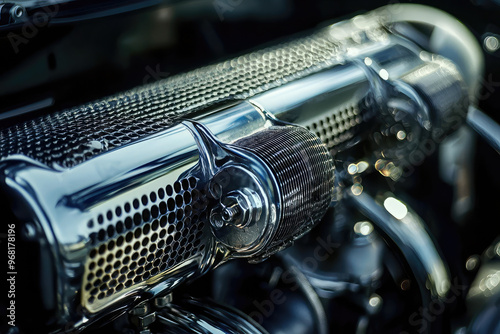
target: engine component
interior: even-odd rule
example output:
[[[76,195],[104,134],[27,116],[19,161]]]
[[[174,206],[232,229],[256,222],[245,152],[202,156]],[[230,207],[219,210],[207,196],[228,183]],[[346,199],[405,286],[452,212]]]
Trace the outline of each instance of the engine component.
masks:
[[[259,122],[264,127],[230,145],[219,142],[202,124],[185,122],[195,137],[191,137],[185,125],[179,124],[161,135],[142,142],[108,153],[69,169],[57,171],[24,159],[5,160],[5,185],[12,185],[11,194],[18,197],[14,210],[33,229],[34,237],[52,238],[48,232],[54,230],[54,237],[62,249],[58,255],[63,262],[59,264],[53,259],[42,259],[56,272],[62,289],[72,289],[72,280],[77,279],[77,294],[66,292],[70,305],[79,301],[90,317],[108,313],[111,306],[126,305],[146,292],[155,293],[172,288],[188,278],[197,276],[233,256],[267,257],[312,227],[319,220],[331,201],[333,184],[333,163],[326,148],[315,135],[305,129],[290,125],[278,125],[246,103],[243,112],[256,120],[241,126],[243,134]],[[130,168],[127,173],[120,173],[116,161],[123,161],[123,154],[146,158],[146,151],[158,156],[157,160],[151,158],[139,168]],[[189,155],[189,163],[177,167],[175,161],[186,154],[181,148],[163,145],[168,142],[182,144]],[[273,155],[263,154],[274,137]],[[196,165],[196,139],[200,149],[200,162]],[[143,147],[167,148],[167,152],[152,151]],[[80,222],[80,229],[74,229],[67,221]],[[225,185],[221,179],[224,175],[232,179]],[[249,119],[242,119],[231,110],[230,114],[241,121]],[[18,182],[25,178],[27,189]],[[80,173],[88,174],[88,178],[82,180]],[[118,174],[119,183],[111,174]],[[214,240],[208,221],[212,225]],[[111,176],[114,182],[107,182]]]
[[[449,272],[431,237],[426,233],[425,226],[420,218],[413,212],[402,202],[394,197],[388,196],[383,200],[383,207],[376,202],[370,195],[364,193],[357,196],[350,194],[349,199],[353,206],[375,222],[379,228],[384,234],[388,235],[390,240],[394,241],[404,255],[406,259],[411,259],[412,263],[412,268],[419,284],[424,305],[429,303],[434,299],[441,297],[445,297],[449,291],[451,284]]]
[[[266,257],[280,249],[310,229],[324,214],[332,199],[334,176],[332,159],[326,148],[316,136],[303,128],[292,126],[271,126],[236,141],[230,146],[220,144],[201,126],[188,123],[200,149],[200,164],[204,178],[210,181],[208,187],[211,196],[219,202],[210,210],[210,221],[214,229],[214,235],[230,250],[240,255]]]
[[[259,264],[259,270],[254,270],[255,266],[241,261],[232,261],[223,265],[213,272],[214,280],[214,298],[219,301],[243,311],[250,317],[261,325],[271,333],[282,332],[293,332],[327,334],[328,330],[327,318],[323,305],[306,277],[294,266],[288,266],[278,257],[274,257],[263,263]],[[247,288],[250,284],[253,288],[251,290]]]
[[[159,332],[164,333],[190,333],[197,332],[210,334],[223,333],[234,334],[238,333],[251,334],[266,334],[267,332],[250,318],[244,314],[232,308],[226,307],[209,300],[204,300],[186,299],[177,304],[172,304],[167,306],[157,314],[157,321],[160,328]]]
[[[334,195],[333,163],[330,154],[342,152],[374,134],[380,126],[390,129],[400,121],[401,112],[413,120],[398,145],[413,145],[417,132],[427,134],[440,127],[441,114],[460,115],[464,107],[457,101],[464,97],[461,74],[452,63],[421,52],[420,48],[393,32],[386,12],[381,10],[322,29],[307,37],[168,79],[83,106],[55,113],[15,125],[0,132],[0,175],[2,191],[10,198],[10,207],[27,242],[36,244],[43,256],[34,261],[28,254],[23,262],[38,264],[26,269],[25,276],[36,275],[43,292],[30,301],[44,310],[40,319],[33,321],[34,314],[25,315],[27,325],[42,322],[52,330],[81,329],[116,316],[144,300],[173,289],[186,280],[193,279],[233,257],[245,257],[257,262],[288,245],[310,229],[325,213]],[[444,99],[431,83],[445,78],[445,90],[456,93],[452,99]]]

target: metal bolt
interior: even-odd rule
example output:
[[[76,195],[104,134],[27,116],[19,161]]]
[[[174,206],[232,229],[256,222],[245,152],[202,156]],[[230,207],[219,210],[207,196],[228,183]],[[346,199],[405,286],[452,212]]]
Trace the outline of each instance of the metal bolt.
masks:
[[[13,19],[17,19],[23,16],[25,12],[25,8],[19,5],[16,5],[12,7],[10,12]]]
[[[240,204],[233,204],[235,205],[225,207],[223,210],[222,215],[223,220],[227,222],[229,222],[235,220],[238,215],[239,215],[241,211],[239,205]]]
[[[158,297],[154,300],[154,305],[158,308],[163,308],[167,306],[171,303],[173,298],[172,295],[173,294],[169,294],[164,296]]]
[[[131,318],[131,322],[138,328],[144,330],[142,329],[147,329],[147,327],[154,323],[156,319],[156,312],[152,312],[143,316],[134,316]]]
[[[145,302],[144,302],[134,307],[130,312],[130,314],[136,316],[141,316],[145,315],[149,312],[150,308],[149,309],[149,304]]]
[[[233,225],[239,227],[243,227],[246,223],[243,218],[245,217],[248,210],[246,210],[247,206],[244,202],[244,199],[240,196],[229,195],[221,200],[220,205],[213,209],[211,215],[211,221],[215,228],[219,229],[227,225]]]
[[[488,36],[484,39],[483,43],[486,50],[490,52],[494,52],[498,50],[500,47],[500,43],[499,39],[495,36]]]

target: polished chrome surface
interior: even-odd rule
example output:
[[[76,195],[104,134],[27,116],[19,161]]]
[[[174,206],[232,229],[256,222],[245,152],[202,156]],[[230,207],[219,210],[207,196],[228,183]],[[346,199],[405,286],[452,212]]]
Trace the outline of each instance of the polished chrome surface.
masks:
[[[374,225],[379,229],[381,233],[389,238],[403,254],[405,258],[411,265],[411,269],[417,280],[422,297],[424,306],[430,303],[433,299],[445,297],[449,290],[451,283],[448,270],[435,244],[428,233],[422,220],[405,204],[401,201],[391,196],[387,196],[381,200],[383,204],[378,204],[377,201],[365,192],[358,194],[354,194],[349,190],[347,192],[349,201],[355,209],[359,210],[376,224]]]
[[[105,154],[69,169],[53,170],[28,159],[12,157],[4,161],[5,181],[24,199],[17,204],[31,209],[24,211],[28,214],[35,210],[34,217],[20,218],[36,221],[40,235],[45,237],[52,248],[57,273],[59,298],[64,302],[59,311],[69,317],[72,311],[63,305],[73,304],[81,291],[81,302],[92,314],[114,303],[119,303],[121,299],[134,300],[140,291],[149,290],[154,293],[174,287],[209,264],[214,245],[204,236],[210,233],[203,222],[205,196],[198,178],[180,176],[195,166],[198,154],[195,141],[184,125],[177,125],[169,130],[136,143]],[[250,134],[265,124],[265,117],[248,103],[242,103],[224,111],[210,115],[205,122],[223,139],[231,138],[234,127],[227,129],[227,123],[237,127],[241,135]],[[163,244],[164,260],[152,274],[150,267],[145,273],[143,267],[156,262],[158,257],[148,259],[154,252],[149,249],[154,243],[147,240],[156,233],[171,244]],[[134,268],[121,262],[126,257],[133,263],[147,260]],[[170,258],[168,253],[180,250],[171,248],[176,245],[185,252]],[[187,251],[185,244],[193,244],[198,240],[196,248]],[[191,201],[202,200],[195,209]],[[191,234],[181,236],[188,228]],[[127,225],[127,218],[132,222]]]
[[[500,126],[493,120],[488,116],[478,109],[472,106],[469,109],[467,116],[467,124],[472,128],[489,144],[498,152],[500,153]]]
[[[312,133],[301,127],[284,124],[274,119],[269,119],[268,127],[237,140],[229,145],[220,142],[201,124],[188,121],[183,122],[194,136],[200,151],[199,172],[193,171],[193,174],[207,181],[208,194],[215,202],[209,212],[209,218],[215,238],[232,254],[228,256],[248,256],[261,259],[266,258],[289,244],[312,228],[323,216],[331,201],[334,187],[334,164],[328,151],[321,141]]]
[[[289,56],[298,62],[274,64],[266,58],[280,56],[276,49],[259,55],[266,66],[263,74],[274,66],[280,69],[270,82],[261,73],[245,82],[236,75],[237,92],[231,95],[223,89],[223,99],[212,98],[217,93],[205,71],[188,74],[186,86],[195,80],[209,99],[198,95],[191,105],[185,92],[176,97],[182,106],[169,105],[157,106],[164,96],[160,89],[174,90],[180,79],[168,80],[140,92],[150,96],[139,101],[132,113],[149,126],[145,132],[131,128],[127,118],[126,130],[120,131],[120,119],[113,116],[117,108],[130,103],[129,99],[112,100],[86,108],[93,112],[84,113],[86,131],[95,125],[94,112],[110,117],[112,135],[121,134],[115,143],[83,137],[65,153],[49,145],[40,149],[40,157],[22,142],[24,136],[33,140],[27,125],[10,128],[3,136],[0,168],[6,191],[17,198],[15,211],[22,222],[31,222],[50,256],[43,265],[53,266],[57,290],[51,301],[57,304],[57,318],[61,324],[76,319],[75,327],[83,328],[102,316],[135,305],[147,293],[152,296],[171,290],[187,279],[197,277],[231,256],[260,254],[264,258],[307,231],[325,212],[330,196],[319,197],[317,212],[304,211],[313,218],[306,222],[290,223],[283,231],[278,226],[287,206],[298,205],[304,193],[293,197],[293,183],[284,191],[284,184],[292,179],[299,184],[302,179],[287,178],[291,174],[271,155],[285,152],[293,157],[296,152],[253,149],[235,149],[243,138],[254,138],[280,120],[305,126],[319,137],[302,130],[320,148],[318,137],[333,153],[343,152],[365,138],[375,138],[374,126],[391,128],[403,119],[408,120],[416,142],[429,133],[457,101],[442,93],[462,93],[462,79],[452,71],[450,63],[421,52],[417,46],[391,32],[384,11],[367,14],[326,28],[302,43],[323,50],[319,58],[311,60],[298,41]],[[429,277],[432,298],[446,294],[449,279],[441,258],[418,218],[412,212],[397,220],[365,193],[351,195],[351,201],[397,244],[415,267],[415,274],[423,285]],[[212,182],[222,170],[212,158],[219,156],[221,148],[237,153],[241,163],[235,166],[238,181],[223,198],[215,195]],[[377,155],[398,158],[412,148],[409,132],[404,132],[395,150],[392,142],[373,140]],[[53,130],[37,132],[35,146],[66,135]],[[241,59],[243,72],[258,66],[254,54]],[[237,59],[209,69],[217,72],[239,67]],[[435,81],[452,78],[442,90],[428,85],[429,76]],[[53,115],[53,119],[75,118],[78,110]],[[327,170],[303,171],[314,176],[323,172],[333,182],[329,165],[325,164]],[[142,115],[139,107],[152,101],[155,107]],[[250,180],[259,179],[255,187],[246,186]],[[224,87],[226,76],[222,75],[217,82]],[[56,122],[49,117],[41,120],[42,124]],[[82,305],[86,312],[78,314],[76,305]],[[288,210],[290,222],[297,211]],[[241,237],[242,231],[252,231],[250,236]],[[73,125],[67,128],[78,134],[77,128]],[[394,134],[387,130],[384,134],[393,139]],[[178,123],[191,117],[195,122]],[[243,206],[249,206],[238,219]],[[280,141],[269,141],[278,148]],[[216,108],[215,100],[224,103]],[[270,253],[265,247],[272,243]]]
[[[171,304],[157,314],[157,322],[162,325],[162,333],[188,333],[211,334],[266,334],[267,332],[260,326],[251,320],[251,318],[236,310],[216,303],[210,300],[202,300],[190,299],[182,301],[181,305]]]
[[[269,236],[268,242],[265,248],[258,254],[259,260],[265,259],[274,253],[288,246],[295,240],[307,232],[321,220],[331,202],[335,187],[334,168],[333,160],[324,144],[312,133],[302,127],[286,125],[281,125],[279,123],[253,135],[245,137],[233,143],[253,153],[269,166],[280,190],[280,211],[277,215],[280,222]]]
[[[194,117],[195,113],[204,112],[207,108],[246,99],[269,90],[333,67],[344,62],[347,54],[363,53],[365,49],[385,41],[388,35],[379,14],[367,15],[362,26],[348,20],[331,28],[319,29],[315,32],[297,39],[186,73],[170,77],[155,83],[135,88],[125,92],[77,107],[60,111],[18,124],[1,131],[0,154],[2,158],[18,154],[24,155],[49,166],[73,167],[103,153],[116,149],[158,133],[175,125],[179,118]]]
[[[229,251],[243,255],[252,255],[261,250],[280,222],[282,211],[281,188],[270,166],[254,154],[237,145],[225,145],[212,136],[209,130],[200,124],[186,121],[184,123],[193,135],[199,148],[200,156],[200,171],[202,176],[207,182],[207,188],[215,203],[210,210],[209,219],[216,237]],[[237,217],[230,217],[237,214],[240,205],[246,205],[242,202],[246,202],[248,211],[252,211],[253,220],[238,223],[234,221]],[[230,209],[234,210],[231,215],[225,205],[238,197],[242,197],[245,192],[254,200],[234,202]],[[253,134],[257,137],[262,130]]]

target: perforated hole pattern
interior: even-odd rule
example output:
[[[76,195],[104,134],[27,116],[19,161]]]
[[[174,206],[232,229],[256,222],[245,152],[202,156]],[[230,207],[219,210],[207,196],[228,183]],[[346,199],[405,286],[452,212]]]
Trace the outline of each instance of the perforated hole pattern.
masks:
[[[328,28],[321,30],[310,36],[252,53],[224,62],[172,77],[156,83],[144,86],[101,100],[71,109],[57,112],[18,124],[0,131],[0,158],[15,154],[23,154],[47,165],[57,164],[63,167],[71,167],[99,154],[168,128],[180,117],[185,117],[191,113],[225,101],[244,99],[295,80],[320,71],[342,62],[349,46],[356,45],[384,34],[384,28],[380,25],[371,27],[365,31],[352,24],[347,30],[351,33],[335,37],[333,31]]]
[[[368,112],[361,113],[357,105],[353,105],[340,110],[336,110],[331,114],[320,120],[314,122],[306,126],[307,129],[316,134],[327,147],[328,149],[333,150],[338,145],[347,141],[353,137],[356,132],[356,128],[364,121],[368,121],[370,117]]]
[[[197,180],[192,177],[188,179],[183,179],[149,194],[145,194],[111,210],[102,213],[88,222],[88,228],[95,231],[91,234],[93,246],[86,262],[82,290],[82,301],[89,306],[97,301],[106,302],[122,291],[155,276],[204,251],[205,246],[203,242],[206,222],[206,210],[207,200],[204,192],[197,189]]]

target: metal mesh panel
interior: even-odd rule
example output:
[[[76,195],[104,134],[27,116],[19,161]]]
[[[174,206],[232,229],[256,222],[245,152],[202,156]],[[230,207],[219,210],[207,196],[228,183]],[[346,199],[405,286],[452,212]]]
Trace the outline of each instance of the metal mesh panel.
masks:
[[[85,271],[82,283],[82,303],[90,310],[98,309],[140,284],[164,272],[190,258],[202,254],[205,248],[206,232],[206,210],[207,201],[204,191],[199,189],[196,179],[192,177],[188,179],[183,179],[154,191],[139,196],[118,206],[113,210],[101,213],[87,223],[88,227],[91,231],[92,248],[85,264]]]
[[[48,115],[7,128],[0,132],[0,158],[15,154],[22,154],[48,165],[56,164],[65,167],[72,167],[99,154],[160,131],[172,125],[175,120],[210,106],[232,100],[243,99],[330,67],[340,61],[349,45],[364,42],[359,37],[361,33],[353,34],[356,38],[345,36],[339,40],[332,37],[329,29],[323,29],[313,35],[274,47],[255,52],[221,63],[169,78],[154,84],[144,86],[98,101],[82,106]]]
[[[306,125],[306,128],[316,134],[329,149],[333,149],[335,146],[352,138],[354,133],[356,133],[355,129],[363,122],[363,111],[360,111],[358,105],[351,105],[344,109],[336,110],[334,112],[320,120]]]

